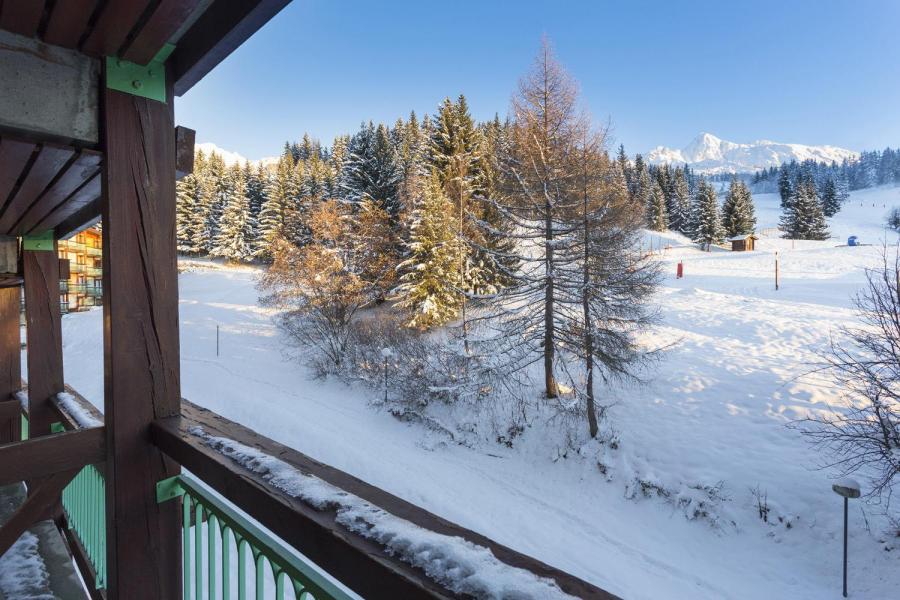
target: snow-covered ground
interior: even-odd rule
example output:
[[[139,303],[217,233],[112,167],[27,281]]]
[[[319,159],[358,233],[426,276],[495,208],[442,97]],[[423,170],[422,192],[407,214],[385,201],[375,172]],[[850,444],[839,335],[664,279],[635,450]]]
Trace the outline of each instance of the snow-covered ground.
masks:
[[[601,473],[596,454],[559,459],[556,449],[527,433],[515,447],[468,448],[435,440],[435,433],[397,420],[367,404],[368,390],[312,378],[306,368],[283,355],[284,343],[268,309],[258,307],[254,268],[197,268],[179,276],[183,396],[456,522],[628,598],[839,598],[841,582],[841,499],[830,490],[832,472],[816,469],[821,460],[787,424],[793,418],[841,407],[837,391],[822,377],[803,377],[836,326],[854,321],[850,297],[863,284],[863,268],[879,262],[879,240],[885,237],[884,218],[891,206],[900,204],[900,187],[859,191],[832,222],[833,241],[799,242],[763,238],[754,253],[700,252],[676,236],[648,235],[647,244],[661,248],[666,277],[658,298],[664,321],[646,341],[652,345],[671,343],[645,389],[602,390],[619,446],[599,451],[606,473]],[[900,543],[883,537],[884,524],[875,507],[853,500],[850,518],[850,591],[854,598],[897,598],[900,587]],[[63,317],[66,380],[93,402],[102,404],[101,312],[96,311]],[[755,196],[761,232],[778,225],[777,195]],[[760,521],[752,488],[768,494],[770,524]],[[697,503],[720,484],[718,495],[698,518],[688,519]],[[840,247],[851,233],[875,247]],[[781,261],[781,291],[774,291],[774,251]],[[686,278],[675,280],[675,263],[684,261]],[[220,327],[220,356],[216,355],[216,327]],[[670,498],[657,497],[656,488],[671,491]],[[635,482],[650,484],[646,497]]]

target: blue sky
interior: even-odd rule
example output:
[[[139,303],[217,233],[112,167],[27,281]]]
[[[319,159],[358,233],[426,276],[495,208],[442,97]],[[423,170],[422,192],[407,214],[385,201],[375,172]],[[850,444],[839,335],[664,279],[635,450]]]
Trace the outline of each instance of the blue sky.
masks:
[[[630,153],[646,151],[659,144],[681,148],[702,130],[739,143],[761,139],[812,144],[832,144],[856,150],[900,145],[900,0],[666,1],[451,1],[295,0],[175,105],[178,123],[198,130],[198,141],[210,141],[251,158],[278,154],[285,140],[299,139],[305,131],[329,144],[335,134],[355,131],[362,119],[391,122],[413,110],[432,113],[442,98],[465,93],[477,120],[505,114],[518,78],[527,70],[544,34],[549,36],[562,63],[580,83],[584,104],[597,119],[612,121],[616,142],[623,142]]]

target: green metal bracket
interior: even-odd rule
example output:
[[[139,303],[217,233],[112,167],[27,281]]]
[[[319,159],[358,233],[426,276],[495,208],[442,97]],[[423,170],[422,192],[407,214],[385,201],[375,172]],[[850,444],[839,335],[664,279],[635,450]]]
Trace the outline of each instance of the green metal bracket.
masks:
[[[23,249],[33,251],[54,251],[54,233],[52,230],[42,233],[23,237]]]
[[[157,503],[162,503],[180,497],[185,494],[185,490],[181,483],[180,476],[174,476],[157,482],[156,487]]]
[[[66,431],[66,430],[62,422],[52,422],[50,428],[51,433],[62,433]]]
[[[175,48],[173,44],[165,44],[153,60],[145,66],[140,65],[115,57],[106,57],[106,84],[108,88],[165,103],[166,102],[165,69],[164,63]]]
[[[184,487],[181,485],[180,476],[174,476],[157,482],[156,487],[156,495],[158,504],[180,497],[185,493]]]

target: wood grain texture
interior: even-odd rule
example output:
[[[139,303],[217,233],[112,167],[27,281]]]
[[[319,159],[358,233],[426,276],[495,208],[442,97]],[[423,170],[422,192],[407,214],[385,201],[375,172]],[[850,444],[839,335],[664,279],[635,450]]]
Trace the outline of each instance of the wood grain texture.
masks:
[[[2,10],[0,10],[0,28],[28,37],[34,37],[37,32],[44,9],[45,0],[10,0],[3,3]]]
[[[21,386],[21,353],[20,330],[20,305],[21,287],[14,287],[0,288],[0,401],[8,400]]]
[[[0,142],[0,211],[6,202],[27,165],[36,147],[34,143],[19,141],[4,137]]]
[[[12,399],[0,401],[0,445],[20,441],[21,439],[21,417],[22,415],[21,406],[18,400]]]
[[[153,446],[149,438],[149,425],[156,419],[178,414],[180,405],[177,274],[175,236],[175,144],[171,80],[169,76],[168,104],[107,89],[102,92],[105,161],[103,171],[102,217],[103,223],[104,357],[104,408],[109,456],[106,466],[108,598],[133,600],[181,597],[180,523],[177,503],[156,504],[155,483],[180,472],[178,465]]]
[[[0,486],[29,479],[45,478],[54,474],[70,470],[78,470],[87,465],[101,463],[106,459],[105,432],[102,426],[59,433],[0,446]]]
[[[194,168],[195,146],[196,131],[179,125],[176,129],[176,180],[180,180],[184,177],[193,173]]]
[[[22,181],[21,185],[7,204],[0,218],[0,234],[9,234],[12,228],[66,165],[76,152],[73,148],[44,145]]]
[[[90,33],[82,45],[81,51],[91,56],[116,56],[129,34],[135,26],[149,3],[149,0],[114,0],[106,2],[99,16]]]
[[[83,150],[51,187],[46,190],[38,199],[29,206],[25,213],[12,228],[13,232],[18,235],[23,235],[31,231],[38,224],[58,208],[83,186],[99,174],[99,167],[103,154],[88,150]]]
[[[7,521],[0,529],[0,556],[8,550],[28,528],[39,521],[54,517],[60,501],[60,496],[63,489],[77,473],[77,469],[54,474],[36,484],[34,488],[29,489],[29,494],[26,500]]]
[[[162,0],[154,9],[152,13],[123,54],[124,59],[143,65],[149,63],[178,30],[181,26],[199,5],[201,0]]]
[[[345,584],[365,598],[415,598],[456,597],[431,580],[421,571],[385,553],[379,545],[351,533],[335,523],[335,512],[316,510],[301,501],[281,493],[257,475],[239,466],[228,458],[206,446],[200,438],[189,432],[198,426],[210,435],[226,437],[262,451],[363,499],[399,517],[426,529],[445,535],[460,537],[489,549],[502,562],[554,580],[566,592],[580,598],[615,599],[612,595],[586,582],[448,521],[382,490],[276,442],[210,411],[184,401],[181,416],[154,423],[153,440],[163,449],[190,471]]]
[[[64,390],[59,277],[59,264],[57,254],[57,245],[54,241],[54,251],[23,251],[23,271],[26,320],[27,360],[29,400],[29,435],[35,437],[49,434],[51,424],[56,420],[52,396]]]
[[[47,43],[72,49],[76,48],[87,27],[89,21],[97,5],[98,0],[59,0],[55,4],[48,20],[46,29],[42,39]]]
[[[76,217],[77,225],[88,222],[92,218],[98,218],[100,214],[100,199],[102,188],[102,175],[98,173],[80,188],[62,204],[33,227],[31,231],[35,232],[46,231],[56,229],[75,215],[86,215],[83,217]],[[57,239],[63,239],[70,233],[77,230],[75,226],[67,229],[63,226],[62,233],[57,233]]]

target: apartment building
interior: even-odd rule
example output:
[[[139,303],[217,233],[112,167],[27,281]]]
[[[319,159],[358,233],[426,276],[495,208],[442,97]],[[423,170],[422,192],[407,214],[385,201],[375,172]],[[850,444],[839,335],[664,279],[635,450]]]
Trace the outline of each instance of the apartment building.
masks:
[[[89,309],[102,304],[102,239],[100,228],[95,226],[79,233],[67,240],[59,240],[58,245],[59,259],[69,259],[69,278],[60,281],[60,300],[63,313]]]

